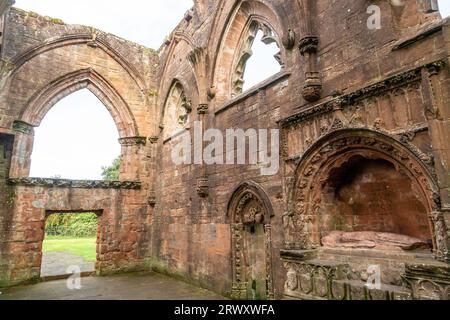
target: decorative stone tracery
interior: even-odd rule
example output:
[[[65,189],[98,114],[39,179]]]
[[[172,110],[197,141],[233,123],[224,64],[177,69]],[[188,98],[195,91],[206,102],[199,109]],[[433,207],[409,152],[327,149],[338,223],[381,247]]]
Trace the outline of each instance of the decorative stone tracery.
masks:
[[[252,47],[258,32],[262,30],[263,34],[262,42],[268,45],[273,43],[277,44],[280,49],[281,43],[271,27],[268,23],[258,19],[251,19],[241,38],[242,43],[235,64],[232,81],[232,92],[231,96],[234,97],[239,94],[242,93],[244,84],[244,75],[247,62],[252,55]],[[284,64],[281,50],[274,57],[283,69],[284,68]]]
[[[166,139],[171,137],[180,131],[187,128],[189,121],[189,116],[192,112],[193,109],[191,100],[186,97],[184,89],[180,82],[175,81],[171,88],[166,101],[164,113],[164,119],[161,127],[164,131],[164,138]]]

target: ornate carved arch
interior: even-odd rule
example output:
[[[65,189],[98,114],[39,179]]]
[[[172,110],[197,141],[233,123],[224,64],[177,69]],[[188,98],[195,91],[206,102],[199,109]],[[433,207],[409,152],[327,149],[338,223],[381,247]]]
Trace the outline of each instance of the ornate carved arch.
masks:
[[[268,43],[275,41],[280,49],[280,53],[276,57],[279,62],[283,66],[286,60],[286,51],[283,45],[283,36],[288,31],[283,25],[279,16],[275,10],[264,3],[260,1],[239,1],[237,5],[233,8],[227,21],[218,43],[216,51],[218,54],[213,62],[212,75],[213,84],[215,87],[215,93],[219,105],[238,93],[242,87],[242,77],[246,62],[252,54],[249,50],[253,43],[256,33],[261,29],[264,33],[264,40]]]
[[[14,65],[14,69],[12,71],[12,76],[27,62],[35,57],[44,53],[61,47],[77,45],[87,45],[102,50],[106,53],[113,59],[121,65],[134,80],[142,92],[145,88],[145,81],[137,69],[103,39],[98,37],[96,33],[91,34],[87,33],[85,34],[75,34],[62,36],[51,40],[33,47],[18,55],[12,59],[12,65]]]
[[[50,83],[32,97],[27,104],[27,107],[21,115],[19,121],[26,123],[34,127],[38,127],[46,114],[57,102],[72,93],[85,88],[90,90],[107,108],[116,124],[121,138],[138,137],[139,133],[137,125],[133,115],[128,105],[113,86],[103,77],[93,69],[89,68],[71,73],[57,79]]]
[[[161,118],[160,127],[164,134],[164,139],[169,138],[177,128],[181,130],[188,124],[189,116],[192,111],[192,100],[186,96],[186,87],[184,82],[177,79],[174,79],[166,95],[161,113]]]
[[[409,178],[419,186],[422,198],[425,202],[436,258],[443,259],[448,255],[448,242],[445,223],[439,200],[437,183],[426,164],[421,161],[415,153],[406,146],[393,138],[378,132],[364,129],[346,129],[333,132],[325,136],[308,149],[302,157],[295,172],[294,181],[289,194],[289,209],[284,218],[286,244],[288,248],[309,248],[317,246],[317,240],[314,236],[317,226],[314,221],[319,209],[322,183],[325,175],[348,159],[353,155],[386,160],[407,174]]]
[[[270,219],[273,215],[273,210],[269,199],[261,187],[255,183],[251,182],[245,182],[238,186],[234,191],[229,202],[227,210],[227,216],[231,223],[232,241],[231,245],[232,255],[232,269],[233,273],[232,296],[238,299],[249,299],[248,290],[248,282],[246,268],[246,252],[247,248],[244,239],[247,226],[252,226],[257,225],[262,226],[264,231],[265,269],[267,294],[267,298],[273,299],[273,284],[271,247],[271,230]]]

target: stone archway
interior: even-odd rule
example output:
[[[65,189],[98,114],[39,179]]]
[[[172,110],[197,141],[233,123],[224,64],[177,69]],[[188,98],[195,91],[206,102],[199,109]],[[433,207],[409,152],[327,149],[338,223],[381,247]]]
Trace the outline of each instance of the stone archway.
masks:
[[[128,150],[130,146],[139,146],[145,144],[146,139],[139,136],[139,132],[135,118],[129,106],[114,87],[101,75],[92,68],[87,68],[67,74],[49,83],[43,88],[34,94],[28,102],[27,106],[18,119],[14,122],[14,129],[16,132],[10,173],[10,177],[15,178],[28,176],[30,167],[30,160],[34,139],[34,127],[38,127],[49,110],[58,102],[67,96],[75,92],[83,89],[87,89],[93,93],[103,104],[109,112],[115,122],[120,138],[119,142],[122,146],[122,157],[127,158],[133,155],[133,150]],[[125,164],[132,160],[125,159]],[[126,176],[134,176],[127,173]]]
[[[232,297],[236,299],[245,299],[258,300],[273,299],[274,295],[273,290],[272,261],[271,248],[271,230],[270,219],[273,211],[269,200],[262,189],[255,183],[248,182],[240,185],[235,191],[229,203],[228,210],[228,216],[231,220],[231,240],[233,280],[232,287]]]
[[[281,20],[279,13],[276,9],[260,1],[242,1],[236,5],[227,20],[216,49],[219,54],[214,58],[211,78],[214,84],[214,95],[217,105],[221,105],[226,102],[242,93],[243,85],[243,77],[247,60],[251,57],[252,53],[251,48],[256,35],[261,30],[264,34],[263,40],[266,44],[275,43],[281,51],[274,56],[283,70],[287,64],[287,49],[283,44],[284,33],[289,34],[288,29]],[[292,48],[288,44],[288,48]]]
[[[342,211],[342,208],[333,207],[333,197],[344,195],[338,193],[348,177],[358,173],[350,172],[359,166],[363,170],[367,164],[380,175],[375,178],[382,179],[386,186],[397,184],[408,195],[405,200],[415,202],[414,210],[410,212],[414,217],[407,227],[398,225],[398,221],[403,221],[405,217],[394,216],[392,210],[385,211],[391,216],[382,218],[392,222],[389,227],[377,225],[373,222],[365,221],[366,225],[360,230],[369,231],[379,231],[396,232],[408,235],[419,236],[424,234],[423,225],[428,223],[428,232],[433,244],[433,249],[436,259],[445,260],[448,250],[448,242],[443,214],[440,207],[436,184],[434,180],[431,167],[424,163],[425,157],[417,150],[412,150],[406,145],[386,135],[373,131],[361,129],[348,129],[334,132],[322,138],[307,151],[299,162],[294,179],[294,184],[290,193],[289,210],[284,218],[285,234],[288,248],[299,249],[320,247],[323,233],[331,230],[330,225],[335,225],[333,210]],[[356,204],[359,205],[358,210],[365,210],[363,202],[353,196],[351,205],[344,198],[342,202],[349,207]],[[352,192],[351,180],[346,186],[348,192]],[[324,204],[328,211],[329,217],[324,216]],[[349,227],[347,216],[342,223]],[[390,196],[395,198],[395,189]]]

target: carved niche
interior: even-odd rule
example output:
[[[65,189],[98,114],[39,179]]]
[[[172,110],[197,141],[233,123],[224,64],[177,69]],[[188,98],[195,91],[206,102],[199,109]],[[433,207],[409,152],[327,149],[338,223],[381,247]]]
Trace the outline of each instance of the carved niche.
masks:
[[[232,297],[236,299],[273,299],[273,290],[271,246],[271,238],[270,215],[266,204],[261,198],[259,190],[254,186],[250,184],[244,184],[235,193],[230,203],[229,209],[232,220],[231,228],[232,232],[232,266],[233,272]]]
[[[426,203],[426,208],[432,229],[435,255],[437,259],[445,260],[448,254],[447,241],[447,233],[443,213],[438,202],[434,200],[438,190],[437,185],[428,167],[410,150],[400,142],[388,136],[369,130],[348,129],[336,131],[324,137],[304,154],[295,173],[294,181],[290,193],[289,209],[284,217],[284,223],[286,238],[286,247],[290,249],[301,249],[314,248],[319,245],[313,232],[317,232],[315,223],[320,208],[321,186],[321,180],[324,170],[332,168],[332,164],[337,163],[343,158],[347,158],[349,154],[365,154],[376,155],[382,159],[387,159],[407,172],[409,176],[420,188]]]

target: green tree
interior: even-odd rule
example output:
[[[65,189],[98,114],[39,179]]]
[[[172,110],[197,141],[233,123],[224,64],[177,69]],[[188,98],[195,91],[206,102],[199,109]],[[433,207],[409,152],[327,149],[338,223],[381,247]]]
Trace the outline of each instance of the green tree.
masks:
[[[120,171],[121,161],[120,157],[119,157],[115,159],[114,160],[111,166],[106,167],[102,167],[102,176],[104,180],[111,181],[115,181],[119,180],[119,175]]]

